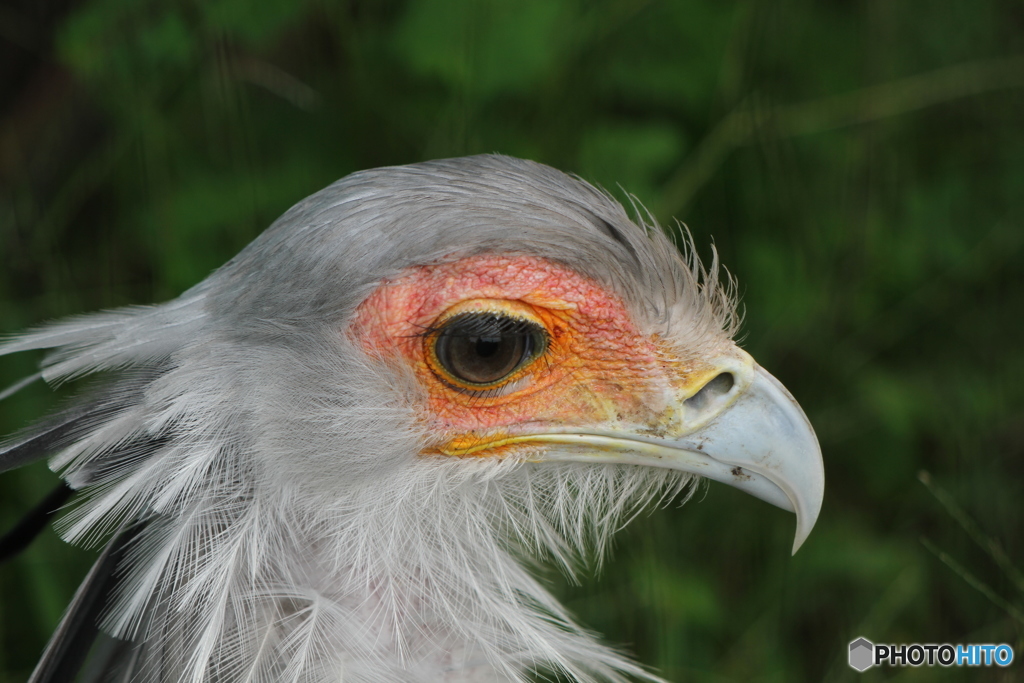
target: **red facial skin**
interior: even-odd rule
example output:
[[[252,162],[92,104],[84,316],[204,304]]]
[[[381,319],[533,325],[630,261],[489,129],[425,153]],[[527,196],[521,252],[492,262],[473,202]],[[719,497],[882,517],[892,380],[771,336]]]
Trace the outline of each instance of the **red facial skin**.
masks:
[[[658,339],[641,333],[619,298],[594,282],[563,266],[536,257],[480,255],[450,263],[412,268],[382,285],[360,305],[349,333],[370,355],[407,364],[425,389],[426,402],[421,413],[438,445],[434,453],[492,455],[501,450],[496,442],[513,435],[540,434],[553,429],[656,425],[663,422],[670,398],[683,388],[698,368],[675,357]],[[459,382],[446,374],[431,353],[432,335],[423,331],[436,329],[436,322],[455,311],[473,310],[504,311],[534,319],[545,327],[550,340],[544,353],[487,392],[456,388]]]

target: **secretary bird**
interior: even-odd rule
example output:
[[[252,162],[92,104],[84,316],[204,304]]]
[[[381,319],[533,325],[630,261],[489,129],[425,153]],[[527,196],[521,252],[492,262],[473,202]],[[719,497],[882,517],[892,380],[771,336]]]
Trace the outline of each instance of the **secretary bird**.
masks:
[[[144,683],[261,682],[511,682],[552,674],[574,681],[661,680],[582,629],[521,562],[542,559],[570,571],[584,558],[600,554],[623,521],[646,505],[690,492],[701,476],[728,484],[797,514],[794,552],[808,536],[820,509],[825,484],[820,450],[811,425],[789,392],[732,341],[737,323],[730,288],[719,283],[717,261],[703,269],[688,242],[681,253],[658,227],[631,217],[609,194],[537,162],[487,155],[364,171],[350,175],[295,205],[234,258],[173,301],[70,318],[3,340],[0,354],[51,348],[35,378],[57,383],[97,372],[99,382],[66,407],[0,445],[0,472],[45,457],[76,495],[57,525],[67,542],[105,546],[44,653],[31,683],[125,681]],[[60,490],[39,511],[60,506]]]

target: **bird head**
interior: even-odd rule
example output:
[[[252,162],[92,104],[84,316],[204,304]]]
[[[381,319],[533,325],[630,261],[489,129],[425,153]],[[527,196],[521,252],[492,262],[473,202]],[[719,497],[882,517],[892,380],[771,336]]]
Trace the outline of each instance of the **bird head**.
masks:
[[[704,270],[686,243],[682,252],[657,227],[631,218],[615,200],[586,183],[540,164],[498,156],[482,156],[358,172],[297,204],[235,258],[173,302],[73,319],[4,343],[0,352],[53,347],[42,374],[51,381],[108,369],[121,375],[47,445],[55,468],[87,495],[62,523],[69,540],[90,540],[140,519],[147,523],[106,624],[110,633],[130,640],[177,623],[203,624],[202,651],[185,653],[197,681],[217,657],[242,657],[240,648],[218,650],[217,642],[246,642],[238,605],[289,601],[323,600],[339,610],[330,623],[345,624],[376,594],[369,632],[386,633],[408,653],[418,647],[407,626],[409,614],[427,604],[440,633],[462,633],[489,662],[520,653],[565,671],[634,669],[588,640],[516,560],[526,553],[550,557],[571,571],[581,555],[602,549],[623,518],[647,504],[691,489],[699,477],[724,482],[797,514],[795,551],[809,534],[820,509],[824,479],[819,447],[807,418],[787,390],[732,341],[737,323],[730,289],[719,282],[717,262]],[[352,632],[316,641],[349,644],[367,636]]]
[[[622,486],[652,495],[681,489],[697,475],[729,484],[798,514],[794,552],[808,535],[820,508],[823,486],[820,452],[810,424],[790,394],[731,340],[737,324],[731,293],[719,283],[716,263],[706,273],[689,248],[683,255],[658,228],[636,222],[607,194],[543,165],[501,157],[485,156],[358,173],[298,205],[218,275],[225,285],[217,296],[240,344],[267,353],[254,364],[249,390],[264,434],[276,480],[298,480],[332,498],[351,488],[391,501],[402,469],[462,470],[480,476],[523,467],[532,479],[546,479],[545,467],[560,472],[552,486],[564,489],[564,476],[618,478]],[[608,491],[598,501],[572,500],[603,520],[618,519],[604,507],[640,501]],[[269,372],[288,357],[297,367]],[[300,348],[292,334],[298,330],[309,342]],[[282,357],[279,344],[293,347]]]

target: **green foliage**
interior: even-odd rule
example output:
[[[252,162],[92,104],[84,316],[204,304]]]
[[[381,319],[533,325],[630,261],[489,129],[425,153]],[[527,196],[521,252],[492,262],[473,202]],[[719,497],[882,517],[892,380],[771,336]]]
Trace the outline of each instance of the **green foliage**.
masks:
[[[545,0],[523,0],[514,3],[501,0],[454,0],[445,2],[411,2],[395,29],[393,48],[413,74],[436,78],[454,92],[468,92],[483,100],[506,94],[528,94],[554,67],[566,44],[565,35],[560,31],[562,8],[559,3]]]
[[[1024,652],[1024,588],[1018,578],[1024,559],[1024,316],[1024,15],[1012,1],[595,0],[86,0],[40,28],[49,38],[16,77],[5,80],[0,140],[0,331],[11,332],[61,315],[172,298],[232,256],[291,204],[354,169],[493,150],[532,158],[591,179],[623,197],[632,192],[667,225],[685,220],[703,256],[713,244],[742,286],[745,347],[799,397],[821,437],[828,489],[819,525],[797,557],[789,558],[792,517],[718,485],[702,488],[687,506],[654,511],[628,528],[602,571],[574,586],[553,572],[547,577],[582,621],[678,681],[1002,680],[995,671],[907,669],[854,674],[846,665],[845,645],[859,635],[881,642],[1010,642]],[[0,682],[24,680],[92,557],[50,534],[16,563],[0,567]],[[0,477],[0,530],[8,527],[57,480],[41,466]],[[52,397],[36,386],[0,405],[0,433],[9,433],[44,412]],[[0,387],[30,373],[37,356],[0,362]]]

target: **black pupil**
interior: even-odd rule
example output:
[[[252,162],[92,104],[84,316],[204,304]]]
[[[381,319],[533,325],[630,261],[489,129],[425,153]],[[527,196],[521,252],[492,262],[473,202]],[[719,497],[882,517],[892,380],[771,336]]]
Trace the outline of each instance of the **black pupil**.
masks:
[[[489,358],[495,355],[501,348],[502,340],[499,336],[494,338],[476,338],[475,345],[476,343],[475,353],[482,358]]]
[[[473,384],[491,384],[506,377],[535,355],[542,339],[542,334],[536,325],[526,321],[493,314],[468,314],[454,318],[447,323],[436,339],[435,346],[436,357],[447,372],[462,381]]]

